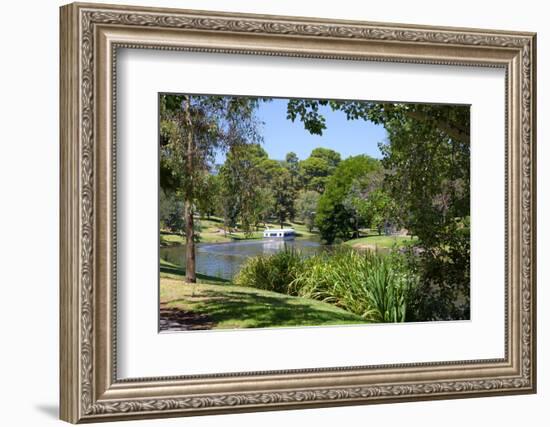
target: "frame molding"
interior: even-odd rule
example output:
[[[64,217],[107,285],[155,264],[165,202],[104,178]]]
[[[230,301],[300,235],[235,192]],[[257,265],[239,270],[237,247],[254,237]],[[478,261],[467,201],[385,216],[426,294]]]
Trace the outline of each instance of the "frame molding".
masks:
[[[536,35],[529,33],[328,20],[76,3],[61,7],[60,118],[61,157],[60,248],[60,348],[61,418],[72,423],[97,421],[358,404],[469,397],[499,394],[533,393],[536,389],[535,273],[536,269],[535,72]],[[116,380],[116,185],[115,131],[116,127],[116,48],[143,48],[357,60],[499,67],[506,69],[506,189],[506,338],[504,359],[283,371],[124,380]]]

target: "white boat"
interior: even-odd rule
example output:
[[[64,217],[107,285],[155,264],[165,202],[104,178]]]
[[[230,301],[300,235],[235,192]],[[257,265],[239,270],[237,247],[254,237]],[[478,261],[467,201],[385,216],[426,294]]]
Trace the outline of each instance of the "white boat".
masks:
[[[296,233],[294,229],[290,228],[284,228],[280,229],[266,229],[263,233],[263,239],[275,239],[292,240],[296,237]]]

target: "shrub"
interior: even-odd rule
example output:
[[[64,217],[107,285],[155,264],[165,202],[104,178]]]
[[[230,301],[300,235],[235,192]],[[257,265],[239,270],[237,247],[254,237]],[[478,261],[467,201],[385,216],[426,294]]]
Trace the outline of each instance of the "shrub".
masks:
[[[293,249],[286,249],[273,255],[262,255],[251,258],[245,263],[234,279],[234,283],[239,286],[245,286],[292,295],[294,295],[288,286],[295,280],[299,271],[303,269],[304,261],[299,252]]]
[[[179,200],[174,192],[169,192],[161,191],[160,194],[159,215],[160,223],[160,227],[168,230],[174,233],[181,233],[185,230],[184,211],[184,204],[182,200]]]
[[[420,252],[415,254],[416,248],[407,248],[403,254],[406,260],[408,271],[412,271],[420,278],[419,285],[415,290],[415,295],[409,311],[407,320],[423,321],[444,320],[462,320],[470,318],[470,237],[469,228],[464,227],[450,231],[440,245],[425,248]]]
[[[408,307],[415,292],[418,282],[417,276],[407,271],[402,255],[394,252],[389,255],[381,255],[368,251],[357,251],[350,248],[342,247],[337,250],[323,253],[307,258],[294,250],[285,250],[269,256],[263,255],[252,258],[242,267],[234,280],[235,285],[252,287],[291,295],[314,299],[333,304],[372,322],[402,322],[407,319]]]
[[[289,287],[293,293],[301,296],[316,299],[333,304],[373,322],[405,322],[409,302],[417,283],[417,277],[407,272],[399,254],[386,255],[379,255],[370,251],[360,252],[352,249],[342,248],[331,253],[320,254],[307,259],[303,269]]]

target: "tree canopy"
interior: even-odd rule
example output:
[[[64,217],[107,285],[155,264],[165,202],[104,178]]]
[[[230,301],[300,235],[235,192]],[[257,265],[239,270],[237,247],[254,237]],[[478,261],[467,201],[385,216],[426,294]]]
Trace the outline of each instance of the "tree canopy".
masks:
[[[365,155],[350,157],[340,163],[328,180],[325,191],[319,199],[315,220],[315,223],[319,230],[322,238],[328,243],[332,243],[337,238],[348,239],[352,233],[356,231],[360,225],[358,216],[351,207],[345,203],[353,184],[359,182],[366,187],[369,181],[369,177],[381,169],[380,161]]]

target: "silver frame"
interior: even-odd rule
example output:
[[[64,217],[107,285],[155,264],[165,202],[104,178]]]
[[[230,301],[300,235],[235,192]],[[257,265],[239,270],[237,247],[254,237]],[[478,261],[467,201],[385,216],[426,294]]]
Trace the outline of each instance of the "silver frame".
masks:
[[[60,347],[61,419],[74,423],[81,422],[374,403],[528,393],[536,391],[535,278],[536,259],[535,106],[535,34],[514,32],[314,19],[76,3],[61,7],[61,42],[60,123],[61,147]],[[116,90],[116,57],[118,48],[183,50],[232,54],[269,55],[369,61],[500,67],[506,70],[506,175],[505,278],[506,314],[504,359],[256,372],[119,380],[116,374]]]

